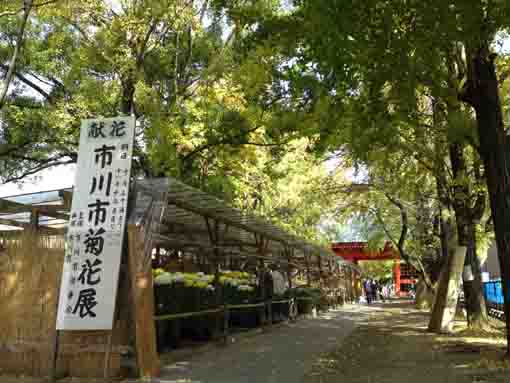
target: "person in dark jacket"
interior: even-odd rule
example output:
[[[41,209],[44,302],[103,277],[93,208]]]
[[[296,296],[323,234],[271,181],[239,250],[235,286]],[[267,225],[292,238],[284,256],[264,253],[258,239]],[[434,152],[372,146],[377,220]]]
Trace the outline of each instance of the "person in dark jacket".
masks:
[[[375,280],[371,280],[371,285],[372,301],[377,301],[377,297],[378,287],[377,282]]]
[[[372,300],[372,288],[371,281],[369,280],[365,280],[363,284],[363,287],[364,289],[367,302],[367,304],[371,304]]]

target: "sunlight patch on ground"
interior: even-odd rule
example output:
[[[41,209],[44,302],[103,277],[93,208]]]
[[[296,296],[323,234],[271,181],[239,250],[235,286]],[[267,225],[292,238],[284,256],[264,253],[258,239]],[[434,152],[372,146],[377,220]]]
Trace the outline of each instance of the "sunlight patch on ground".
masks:
[[[510,359],[504,358],[503,354],[493,351],[488,352],[483,352],[481,356],[480,360],[476,361],[472,366],[474,368],[481,368],[486,369],[490,371],[510,371]]]
[[[200,381],[194,381],[187,379],[186,379],[168,380],[158,379],[157,383],[203,383]]]
[[[459,342],[459,341],[466,344],[471,344],[491,346],[505,346],[506,342],[505,338],[499,337],[467,336],[447,335],[441,336],[435,336],[434,340],[438,342],[446,343]]]

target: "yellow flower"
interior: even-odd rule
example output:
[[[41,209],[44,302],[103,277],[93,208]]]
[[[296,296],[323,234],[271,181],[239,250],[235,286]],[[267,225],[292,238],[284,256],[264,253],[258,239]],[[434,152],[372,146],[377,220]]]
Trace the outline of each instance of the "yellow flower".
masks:
[[[153,270],[153,276],[156,277],[165,272],[166,271],[162,268],[157,268]]]
[[[196,281],[198,282],[195,282],[193,286],[199,288],[203,288],[203,289],[207,288],[208,284],[207,282],[200,281]]]

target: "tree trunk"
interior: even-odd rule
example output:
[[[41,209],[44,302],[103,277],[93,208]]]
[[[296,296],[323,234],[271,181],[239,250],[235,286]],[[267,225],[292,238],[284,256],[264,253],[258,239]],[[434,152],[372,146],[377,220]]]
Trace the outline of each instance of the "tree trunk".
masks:
[[[464,155],[464,149],[462,144],[454,143],[456,144],[450,144],[449,149],[454,179],[454,188],[453,205],[455,213],[459,247],[464,245],[467,249],[465,265],[466,270],[471,270],[471,278],[465,279],[463,285],[464,289],[467,317],[469,327],[483,329],[489,327],[489,320],[486,307],[481,276],[481,268],[479,259],[476,250],[476,234],[475,213],[471,206],[472,191],[467,178],[467,167]]]
[[[464,92],[460,95],[462,100],[473,106],[476,112],[477,126],[480,143],[480,151],[484,164],[496,237],[498,255],[501,271],[507,334],[507,355],[510,356],[510,306],[509,293],[510,271],[510,214],[510,169],[509,156],[507,152],[508,142],[504,128],[498,84],[494,62],[494,57],[490,55],[487,47],[482,47],[475,52],[468,52],[468,80],[465,86]]]
[[[450,238],[453,234],[451,229],[452,225],[449,219],[445,217],[445,211],[449,211],[450,207],[450,202],[445,185],[446,183],[445,170],[443,165],[440,165],[435,175],[438,201],[439,201],[439,209],[438,213],[439,223],[439,229],[441,260],[441,266],[438,271],[434,275],[433,280],[439,280],[439,275],[448,259]]]
[[[440,247],[441,254],[441,258],[440,267],[437,273],[438,274],[434,274],[435,280],[439,280],[439,275],[442,269],[446,263],[448,259],[449,254],[449,250],[448,245],[450,236],[453,236],[452,232],[451,223],[449,220],[445,219],[443,212],[443,208],[441,206],[440,211],[440,240],[441,248]]]
[[[120,109],[121,113],[126,114],[124,115],[129,115],[134,113],[134,96],[135,90],[134,79],[130,77],[121,80],[121,102]]]
[[[433,306],[435,288],[427,286],[427,285],[421,277],[416,286],[416,307],[421,310],[430,310]]]
[[[428,328],[429,331],[441,333],[452,331],[456,312],[461,274],[462,274],[466,251],[466,247],[457,247],[455,251],[451,252],[448,261],[442,271],[440,277]]]
[[[481,274],[481,267],[480,260],[476,251],[476,243],[475,224],[470,222],[467,227],[467,244],[466,265],[470,265],[473,276],[473,281],[464,281],[464,288],[466,303],[467,318],[469,327],[473,328],[484,329],[490,327],[489,321],[483,289],[483,284]]]
[[[385,192],[385,195],[389,201],[399,208],[401,216],[401,233],[398,242],[393,238],[387,229],[381,216],[376,212],[376,216],[379,221],[383,227],[386,234],[397,248],[399,252],[401,259],[403,259],[409,264],[414,266],[416,270],[423,280],[427,287],[432,288],[432,283],[430,277],[427,272],[422,262],[417,258],[413,263],[405,250],[404,245],[407,238],[408,232],[408,216],[407,211],[401,201]]]

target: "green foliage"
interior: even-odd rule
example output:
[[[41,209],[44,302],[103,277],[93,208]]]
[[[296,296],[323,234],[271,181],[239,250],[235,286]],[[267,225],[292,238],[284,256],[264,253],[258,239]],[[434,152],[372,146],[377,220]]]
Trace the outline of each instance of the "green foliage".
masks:
[[[36,8],[30,19],[14,80],[2,117],[0,163],[2,181],[20,180],[46,167],[75,162],[81,118],[135,113],[139,122],[136,150],[136,175],[155,176],[170,175],[275,220],[295,232],[317,241],[355,235],[376,247],[389,240],[397,245],[406,225],[405,249],[414,260],[430,257],[439,246],[435,222],[440,211],[458,202],[471,210],[484,193],[473,113],[458,101],[466,73],[465,50],[484,39],[494,43],[510,25],[510,6],[505,2],[489,2],[465,0],[404,1],[296,0],[290,7],[277,0],[224,0],[183,2],[175,0],[71,1]],[[367,193],[346,193],[340,190],[349,182],[341,171],[329,172],[322,160],[333,153],[347,166],[366,168]],[[21,1],[0,5],[0,59],[7,61],[16,31],[16,11]],[[452,145],[460,145],[466,168],[454,175],[448,153]],[[508,56],[496,58],[503,81],[508,73]],[[479,243],[486,243],[485,228],[479,228]],[[508,98],[508,80],[502,86],[503,101]],[[339,223],[327,229],[326,220]],[[346,225],[356,227],[349,234]]]
[[[227,200],[240,207],[256,211],[282,224],[292,231],[316,240],[322,239],[315,228],[323,215],[334,203],[327,189],[336,180],[327,171],[322,162],[310,149],[315,139],[313,132],[319,124],[315,117],[300,109],[287,99],[288,94],[279,69],[285,59],[280,48],[270,43],[255,43],[250,33],[262,22],[286,13],[278,1],[207,1],[185,2],[173,0],[125,0],[117,2],[103,0],[71,1],[38,8],[32,15],[26,31],[26,42],[18,63],[11,93],[2,117],[0,163],[2,181],[21,181],[44,168],[75,162],[81,118],[135,113],[139,123],[135,152],[136,165],[135,172],[138,176],[173,176]],[[16,28],[16,17],[14,13],[0,18],[0,58],[8,58]],[[14,3],[5,8],[18,10]]]
[[[359,264],[363,277],[377,280],[382,281],[386,281],[391,279],[393,275],[393,269],[394,261],[361,261]]]

